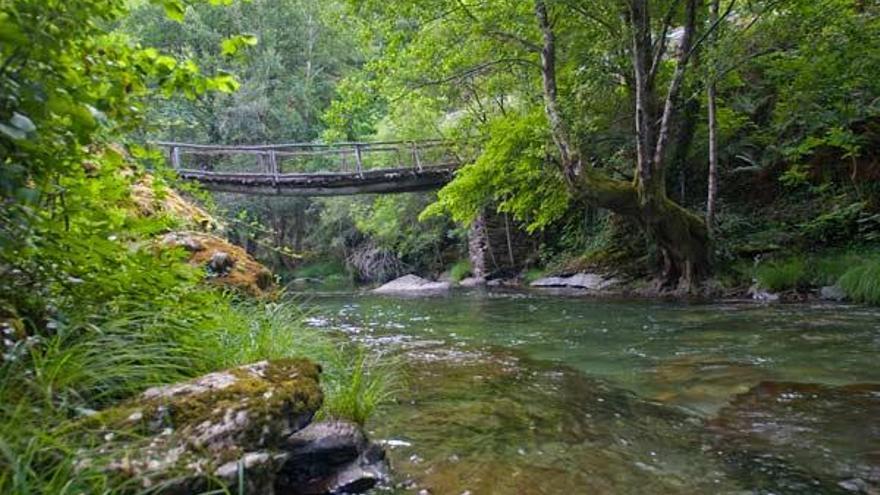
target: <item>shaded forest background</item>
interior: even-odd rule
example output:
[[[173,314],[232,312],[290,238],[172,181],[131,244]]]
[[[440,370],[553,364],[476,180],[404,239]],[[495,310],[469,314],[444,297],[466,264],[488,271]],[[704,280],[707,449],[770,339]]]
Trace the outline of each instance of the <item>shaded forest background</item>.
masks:
[[[447,5],[442,2],[312,2],[296,0],[255,0],[220,9],[201,4],[188,7],[184,25],[168,19],[159,5],[138,6],[119,28],[147,44],[197,60],[206,72],[225,70],[238,76],[242,88],[235,92],[157,98],[150,107],[151,139],[240,144],[348,140],[411,139],[441,137],[458,140],[474,162],[440,193],[324,199],[217,196],[214,200],[229,212],[231,236],[277,267],[304,276],[338,277],[376,283],[410,271],[435,276],[451,269],[466,274],[466,228],[479,211],[501,211],[535,239],[537,248],[520,265],[530,272],[570,272],[594,266],[644,277],[660,263],[654,243],[632,221],[573,199],[551,164],[555,153],[542,104],[536,45],[540,38],[531,2]],[[880,237],[880,97],[880,26],[876,6],[868,2],[827,0],[721,4],[722,19],[714,26],[708,6],[697,10],[701,47],[684,80],[665,178],[669,198],[702,216],[707,207],[709,144],[707,87],[716,87],[719,193],[712,229],[711,255],[716,274],[730,284],[747,283],[755,274],[755,257],[789,271],[785,289],[834,276],[805,273],[809,257],[870,255]],[[558,44],[559,97],[581,157],[614,179],[633,180],[633,95],[626,90],[631,71],[625,22],[612,1],[588,9],[575,1],[551,4]],[[255,43],[228,57],[216,48],[235,33],[253,33]],[[670,48],[657,77],[664,83],[672,77],[676,38],[681,32],[669,31]],[[657,2],[655,18],[668,11],[675,26],[684,12],[679,2]]]

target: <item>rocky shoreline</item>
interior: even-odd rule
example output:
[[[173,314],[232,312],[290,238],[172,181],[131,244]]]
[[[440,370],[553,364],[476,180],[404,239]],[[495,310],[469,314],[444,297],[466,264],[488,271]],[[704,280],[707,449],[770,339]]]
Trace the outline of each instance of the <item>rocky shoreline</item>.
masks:
[[[148,389],[138,396],[119,405],[90,415],[76,426],[85,435],[93,436],[100,449],[80,456],[79,467],[98,467],[143,489],[165,494],[191,494],[224,487],[238,487],[248,494],[328,495],[363,493],[388,478],[388,467],[383,448],[369,441],[358,425],[340,420],[314,421],[324,399],[319,385],[320,367],[305,359],[285,359],[256,363],[209,374],[186,382]]]
[[[398,296],[419,296],[442,295],[454,289],[484,289],[497,290],[501,289],[524,290],[545,294],[572,297],[590,297],[681,300],[704,302],[715,301],[747,301],[761,303],[822,301],[827,302],[846,302],[846,296],[838,286],[822,287],[812,292],[790,291],[776,293],[764,290],[756,285],[739,287],[723,287],[711,281],[697,294],[658,289],[645,280],[623,280],[614,276],[596,273],[581,272],[566,275],[543,277],[528,283],[519,278],[498,278],[494,279],[468,278],[455,282],[448,279],[430,280],[411,274],[400,277],[378,287],[366,290],[374,294]]]

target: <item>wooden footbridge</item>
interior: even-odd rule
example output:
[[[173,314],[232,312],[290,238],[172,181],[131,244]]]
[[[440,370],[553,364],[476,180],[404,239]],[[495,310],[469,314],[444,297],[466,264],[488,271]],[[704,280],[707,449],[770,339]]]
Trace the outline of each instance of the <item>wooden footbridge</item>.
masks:
[[[235,146],[192,144],[172,142],[154,143],[167,150],[170,162],[181,178],[198,182],[206,189],[223,192],[263,195],[300,196],[332,196],[377,193],[396,193],[437,189],[450,181],[454,172],[462,163],[449,142],[438,140],[321,144],[295,144]]]

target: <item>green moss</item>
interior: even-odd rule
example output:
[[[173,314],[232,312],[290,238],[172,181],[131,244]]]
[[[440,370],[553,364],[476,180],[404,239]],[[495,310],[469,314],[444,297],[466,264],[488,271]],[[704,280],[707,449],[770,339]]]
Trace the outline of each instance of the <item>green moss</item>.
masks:
[[[280,417],[293,417],[303,414],[314,414],[322,405],[323,395],[319,385],[319,367],[306,359],[289,358],[270,361],[262,372],[258,373],[247,368],[237,368],[226,372],[235,377],[235,382],[221,389],[210,389],[204,392],[157,396],[149,399],[136,398],[98,413],[78,423],[76,428],[85,431],[102,431],[127,432],[140,435],[155,434],[157,429],[171,428],[185,436],[188,429],[209,422],[220,422],[229,411],[248,411],[251,423],[244,433],[246,438],[253,439],[253,435],[264,436],[274,434],[268,427]]]

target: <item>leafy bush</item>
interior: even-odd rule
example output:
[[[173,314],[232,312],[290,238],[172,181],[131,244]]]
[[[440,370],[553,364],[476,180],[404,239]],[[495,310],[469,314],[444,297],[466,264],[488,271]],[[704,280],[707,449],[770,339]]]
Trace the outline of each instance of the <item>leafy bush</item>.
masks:
[[[0,494],[133,492],[105,473],[75,462],[86,453],[101,455],[97,440],[75,434],[72,424],[94,411],[134,396],[147,388],[258,360],[300,355],[323,363],[328,405],[336,401],[333,391],[355,390],[359,407],[348,410],[361,422],[381,397],[379,373],[349,367],[352,357],[326,335],[303,326],[295,305],[245,301],[201,284],[202,272],[184,262],[181,251],[154,249],[154,236],[181,225],[177,220],[161,213],[140,211],[131,190],[144,171],[126,155],[159,164],[164,158],[148,149],[110,145],[141,126],[148,97],[180,91],[192,98],[209,90],[230,91],[237,85],[228,73],[206,78],[192,61],[177,60],[152,48],[142,48],[120,35],[107,32],[127,11],[125,0],[94,2],[48,2],[32,0],[11,0],[0,5],[0,157],[0,375]],[[158,1],[179,16],[185,11],[185,1]],[[159,189],[162,173],[153,176]]]
[[[449,271],[451,280],[455,282],[459,282],[468,276],[472,274],[472,268],[469,260],[460,260],[453,264]]]
[[[348,272],[344,264],[337,260],[329,260],[327,261],[319,261],[306,264],[296,268],[293,272],[293,277],[304,278],[326,278],[334,276],[347,276]]]
[[[545,276],[547,272],[544,268],[533,267],[528,269],[524,272],[522,276],[523,280],[527,285]]]
[[[880,263],[880,255],[872,251],[851,250],[840,252],[825,252],[809,256],[798,255],[761,264],[753,270],[753,275],[763,288],[774,291],[801,290],[835,284],[849,287],[844,289],[853,301],[871,302],[872,280],[873,267]]]

